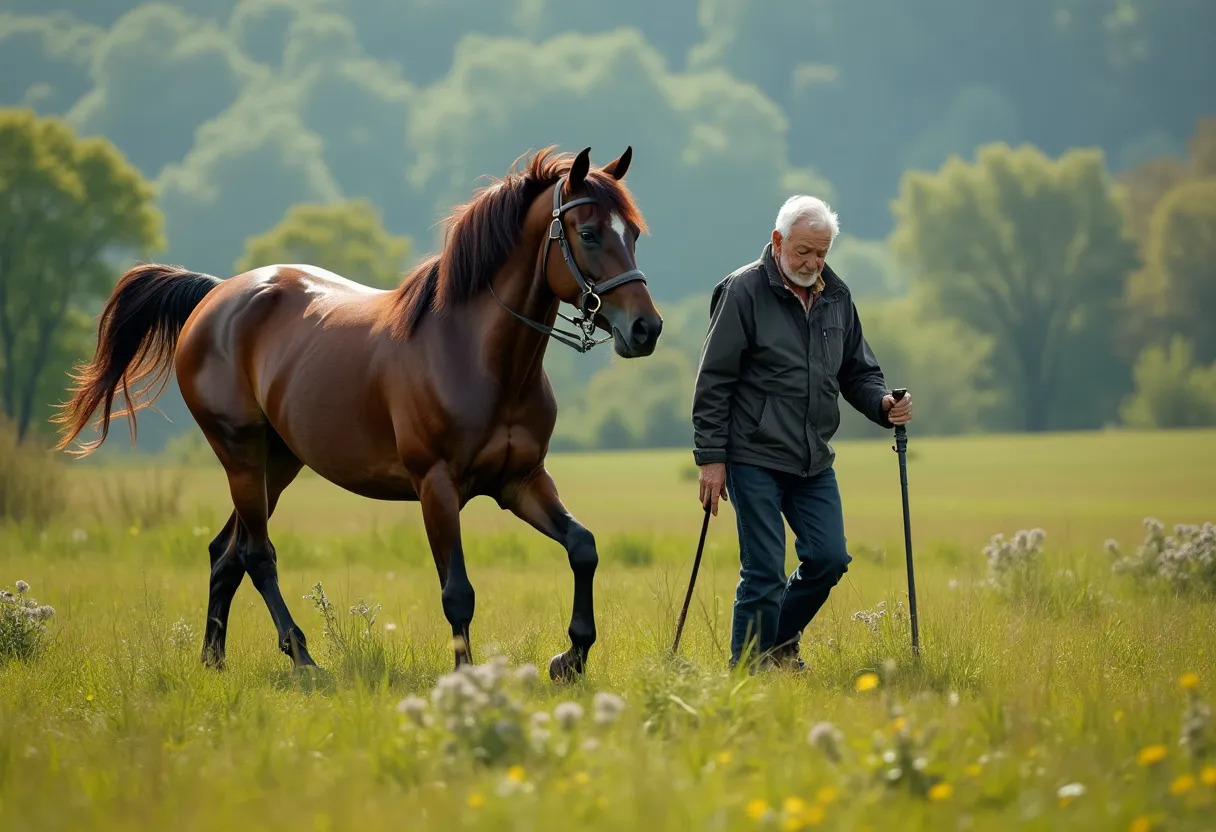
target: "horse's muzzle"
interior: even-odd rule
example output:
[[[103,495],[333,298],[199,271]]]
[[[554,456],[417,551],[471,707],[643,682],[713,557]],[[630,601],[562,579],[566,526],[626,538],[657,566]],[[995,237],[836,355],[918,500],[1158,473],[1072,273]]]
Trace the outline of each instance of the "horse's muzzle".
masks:
[[[630,358],[647,356],[653,353],[662,330],[663,322],[661,317],[650,315],[640,315],[633,320],[626,331],[613,327],[614,340],[617,353],[623,357]]]

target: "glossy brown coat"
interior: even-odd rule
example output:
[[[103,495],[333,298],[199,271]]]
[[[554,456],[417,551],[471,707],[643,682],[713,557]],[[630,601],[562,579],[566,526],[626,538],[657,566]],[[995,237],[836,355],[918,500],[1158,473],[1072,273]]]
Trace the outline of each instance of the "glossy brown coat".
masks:
[[[595,201],[563,210],[560,220],[579,270],[593,285],[634,268],[634,245],[645,224],[621,180],[631,160],[631,150],[599,171],[590,170],[589,149],[574,157],[542,150],[521,173],[513,172],[452,213],[445,249],[422,263],[394,290],[374,290],[312,265],[270,265],[223,280],[155,263],[125,273],[102,314],[97,354],[80,372],[72,399],[64,406],[62,447],[70,446],[101,406],[100,437],[79,453],[88,453],[106,438],[114,395],[123,392],[130,418],[158,394],[134,403],[127,389],[146,381],[145,392],[174,369],[183,398],[228,475],[235,511],[210,547],[212,573],[203,660],[222,666],[229,605],[246,572],[268,604],[283,650],[300,665],[313,662],[278,588],[276,557],[266,526],[280,495],[304,465],[344,489],[373,499],[419,501],[460,663],[471,659],[469,636],[475,596],[465,569],[458,514],[471,498],[485,494],[566,548],[575,580],[570,649],[551,660],[551,676],[564,679],[581,672],[595,637],[592,584],[598,559],[593,536],[566,511],[544,463],[558,409],[542,364],[549,337],[517,319],[509,309],[542,325],[553,326],[561,301],[578,305],[580,288],[560,255],[543,258],[545,246],[559,247],[550,234],[554,189],[565,176],[561,202],[587,196]],[[643,281],[634,279],[606,291],[594,319],[624,357],[649,355],[663,324]]]

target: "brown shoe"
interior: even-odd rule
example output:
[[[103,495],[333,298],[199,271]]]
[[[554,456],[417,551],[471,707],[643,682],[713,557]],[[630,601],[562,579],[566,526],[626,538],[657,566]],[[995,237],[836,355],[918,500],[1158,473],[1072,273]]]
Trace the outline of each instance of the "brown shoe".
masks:
[[[774,648],[771,653],[771,659],[777,668],[796,671],[803,671],[807,669],[807,665],[800,657],[798,641],[794,641]]]

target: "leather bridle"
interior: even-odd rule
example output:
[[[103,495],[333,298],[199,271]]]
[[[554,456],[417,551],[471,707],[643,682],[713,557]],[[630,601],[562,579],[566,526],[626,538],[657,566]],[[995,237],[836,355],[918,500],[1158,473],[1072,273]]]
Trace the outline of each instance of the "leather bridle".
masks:
[[[579,205],[597,203],[592,197],[582,197],[563,203],[562,192],[566,179],[563,175],[555,185],[552,215],[549,231],[538,255],[537,277],[543,280],[546,273],[548,253],[552,243],[556,240],[561,248],[564,260],[580,289],[577,307],[581,315],[571,318],[558,311],[558,315],[581,329],[581,335],[551,327],[532,320],[507,307],[490,287],[495,299],[512,315],[532,328],[561,342],[584,354],[596,345],[612,339],[611,334],[600,339],[593,338],[595,327],[594,318],[601,306],[601,296],[626,283],[637,280],[647,282],[644,273],[636,268],[599,282],[588,281],[579,268],[569,244],[561,218],[565,212]]]

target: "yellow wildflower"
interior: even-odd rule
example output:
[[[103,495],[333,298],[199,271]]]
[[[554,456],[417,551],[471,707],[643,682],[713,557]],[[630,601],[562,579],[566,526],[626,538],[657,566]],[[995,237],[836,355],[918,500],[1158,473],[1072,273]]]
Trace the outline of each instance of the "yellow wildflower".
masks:
[[[931,787],[927,795],[931,801],[938,802],[947,800],[953,795],[953,786],[947,782],[940,782]]]
[[[892,721],[890,728],[892,733],[897,733],[905,727],[907,723],[906,717],[901,716]]]
[[[783,811],[789,815],[797,815],[804,811],[806,807],[805,801],[796,796],[790,796],[785,799],[783,803]]]
[[[469,795],[467,802],[470,807],[477,808],[483,807],[486,801],[484,796],[479,793],[474,793]]]
[[[1138,755],[1138,761],[1141,766],[1148,766],[1156,764],[1167,758],[1168,753],[1168,749],[1163,743],[1143,748]]]
[[[1186,690],[1191,690],[1198,687],[1200,680],[1197,674],[1193,672],[1187,672],[1182,675],[1179,680],[1179,683],[1182,688]]]
[[[835,802],[838,798],[839,794],[838,789],[832,786],[824,786],[819,789],[817,793],[817,800],[826,805]]]
[[[982,772],[982,766],[978,763],[972,763],[965,767],[964,772],[968,777],[978,777]]]
[[[1216,786],[1216,765],[1207,765],[1202,770],[1200,776],[1200,781],[1204,784],[1210,786]]]
[[[1149,832],[1152,828],[1152,820],[1146,816],[1138,816],[1129,824],[1128,832]]]
[[[879,677],[873,672],[862,674],[856,681],[855,687],[858,692],[863,692],[871,690],[877,687],[879,683]]]
[[[575,782],[580,785],[586,785],[591,782],[591,777],[586,771],[580,771],[575,774],[574,777]]]
[[[782,829],[786,832],[798,832],[803,828],[805,824],[801,816],[793,815],[785,817],[782,823]]]
[[[803,814],[803,819],[806,825],[811,826],[817,826],[824,820],[825,812],[821,806],[817,805],[810,805]]]
[[[749,801],[746,806],[745,810],[748,817],[753,820],[760,820],[767,812],[769,807],[766,801],[760,798],[756,798]]]
[[[718,765],[726,765],[730,763],[733,758],[733,753],[729,750],[725,750],[718,752],[715,756],[715,760]]]
[[[1176,778],[1171,784],[1170,789],[1170,793],[1175,796],[1180,796],[1190,791],[1196,785],[1196,780],[1194,776],[1190,774],[1185,774]]]
[[[525,779],[525,769],[519,765],[513,765],[508,770],[506,774],[507,778],[515,782],[523,782]]]
[[[1120,708],[1114,712],[1113,718],[1114,722],[1118,723],[1122,721],[1124,717],[1124,712]]]

